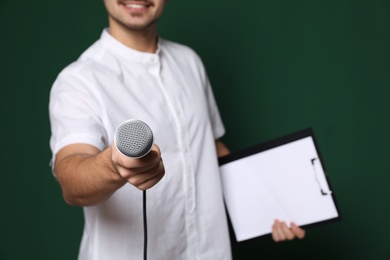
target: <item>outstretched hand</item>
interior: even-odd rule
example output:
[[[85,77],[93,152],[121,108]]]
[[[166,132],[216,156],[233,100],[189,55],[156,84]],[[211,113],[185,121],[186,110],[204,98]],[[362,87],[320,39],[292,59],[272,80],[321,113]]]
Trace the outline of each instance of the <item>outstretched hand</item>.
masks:
[[[277,219],[276,219],[272,227],[272,237],[275,242],[281,242],[287,240],[292,240],[296,238],[301,239],[305,238],[305,230],[299,227],[294,223],[292,221],[291,225],[290,229],[286,223]]]
[[[154,144],[150,152],[145,156],[141,158],[135,159],[127,157],[123,155],[116,149],[114,143],[112,146],[112,162],[114,167],[119,175],[128,182],[136,187],[141,190],[146,190],[152,187],[160,181],[163,177],[165,173],[164,165],[161,157],[161,153],[159,147]]]

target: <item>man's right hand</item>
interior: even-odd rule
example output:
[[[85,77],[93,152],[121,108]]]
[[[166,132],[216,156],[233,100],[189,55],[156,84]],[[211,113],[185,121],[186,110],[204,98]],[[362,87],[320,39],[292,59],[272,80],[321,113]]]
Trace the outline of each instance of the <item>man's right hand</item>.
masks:
[[[116,149],[115,144],[112,144],[111,148],[112,154],[112,159],[113,165],[115,169],[121,177],[131,184],[141,190],[146,190],[152,187],[156,184],[162,179],[165,174],[165,170],[163,162],[161,157],[161,153],[159,147],[154,144],[151,150],[148,154],[141,158],[136,159],[127,157],[123,155]]]

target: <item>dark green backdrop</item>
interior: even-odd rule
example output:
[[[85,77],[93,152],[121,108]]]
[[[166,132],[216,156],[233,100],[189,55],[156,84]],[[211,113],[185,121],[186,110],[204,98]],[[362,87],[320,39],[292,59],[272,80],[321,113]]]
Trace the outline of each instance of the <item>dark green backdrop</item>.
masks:
[[[390,205],[389,147],[390,73],[390,1],[339,1],[290,0],[247,1],[171,0],[160,24],[160,36],[189,45],[204,59],[220,110],[228,131],[224,140],[233,151],[308,127],[313,127],[343,216],[341,222],[309,229],[305,240],[276,244],[268,236],[233,245],[235,259],[265,259],[290,256],[313,259],[390,259],[389,233]],[[85,0],[81,1],[22,1],[0,0],[0,35],[1,137],[1,169],[0,260],[27,259],[76,259],[83,223],[81,209],[68,206],[62,200],[60,190],[49,169],[50,152],[49,145],[48,97],[52,82],[62,68],[78,57],[81,52],[96,40],[107,23],[102,1]]]

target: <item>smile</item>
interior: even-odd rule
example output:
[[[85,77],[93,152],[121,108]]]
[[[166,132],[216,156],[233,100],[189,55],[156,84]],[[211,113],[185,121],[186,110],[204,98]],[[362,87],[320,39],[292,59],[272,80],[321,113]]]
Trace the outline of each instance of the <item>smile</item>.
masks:
[[[126,4],[125,6],[129,8],[138,9],[146,8],[147,6],[139,4]]]

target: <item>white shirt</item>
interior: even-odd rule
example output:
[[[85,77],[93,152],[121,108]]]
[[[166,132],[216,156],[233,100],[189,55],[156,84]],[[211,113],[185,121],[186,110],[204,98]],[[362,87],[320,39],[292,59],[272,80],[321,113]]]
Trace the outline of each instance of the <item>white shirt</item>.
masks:
[[[157,53],[143,53],[130,49],[112,37],[105,29],[100,39],[94,44],[75,62],[62,71],[53,85],[49,107],[52,132],[50,144],[54,156],[65,145],[76,143],[87,143],[95,146],[102,150],[112,144],[116,127],[125,120],[134,118],[145,121],[153,130],[155,142],[160,148],[166,171],[164,178],[155,186],[147,191],[148,241],[148,258],[155,260],[196,259],[231,259],[230,242],[226,218],[214,141],[224,135],[224,129],[203,64],[197,55],[188,47],[159,38]],[[143,259],[142,192],[130,184],[126,184],[112,195],[107,201],[90,207],[84,207],[85,225],[78,259],[120,260]]]

